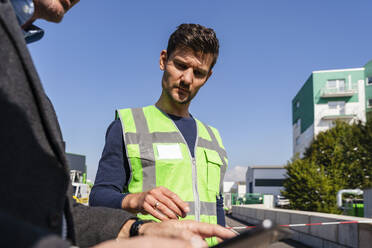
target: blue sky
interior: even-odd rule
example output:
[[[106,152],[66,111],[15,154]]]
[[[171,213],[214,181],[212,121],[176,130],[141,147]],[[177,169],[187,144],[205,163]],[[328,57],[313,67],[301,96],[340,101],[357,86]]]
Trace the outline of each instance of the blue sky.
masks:
[[[155,103],[161,92],[161,73],[158,63],[160,51],[166,48],[168,37],[180,23],[198,23],[214,29],[220,41],[220,55],[212,76],[193,101],[190,109],[192,114],[201,120],[219,129],[229,156],[230,169],[251,165],[283,165],[292,157],[291,101],[313,70],[349,68],[360,67],[372,59],[371,1],[338,1],[334,0],[292,1],[287,0],[235,1],[210,0],[190,1],[162,1],[82,0],[65,17],[61,24],[53,24],[37,20],[37,24],[47,32],[42,40],[29,46],[33,58],[46,91],[54,104],[66,143],[68,152],[87,155],[88,178],[94,179],[103,147],[106,129],[114,117],[114,111],[118,108],[143,106]]]

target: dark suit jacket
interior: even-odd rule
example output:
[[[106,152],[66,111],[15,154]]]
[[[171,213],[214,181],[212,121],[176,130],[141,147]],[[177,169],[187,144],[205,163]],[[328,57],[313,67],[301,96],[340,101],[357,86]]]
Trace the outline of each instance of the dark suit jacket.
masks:
[[[64,212],[66,217],[68,229],[68,239],[74,244],[82,246],[90,246],[102,241],[115,238],[125,221],[134,216],[123,211],[105,208],[91,208],[76,204],[71,197],[72,193],[62,137],[54,109],[43,89],[33,64],[11,5],[7,0],[0,0],[0,229],[1,237],[7,235],[8,239],[0,238],[0,247],[26,247],[50,240],[50,233],[60,236],[62,227],[62,217]],[[31,230],[45,230],[32,232]],[[12,246],[8,242],[15,242]]]

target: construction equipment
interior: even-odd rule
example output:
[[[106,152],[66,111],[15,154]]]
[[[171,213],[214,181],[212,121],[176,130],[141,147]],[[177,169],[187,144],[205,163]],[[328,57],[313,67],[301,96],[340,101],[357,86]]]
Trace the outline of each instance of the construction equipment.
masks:
[[[223,194],[224,200],[224,209],[227,214],[230,214],[231,212],[232,205],[239,205],[258,204],[263,204],[263,194],[255,193],[237,194],[239,193],[225,193]]]
[[[70,176],[73,188],[73,198],[79,203],[86,205],[88,205],[89,200],[90,188],[88,184],[86,182],[86,177],[84,172],[84,175],[81,171],[75,170],[71,170],[70,172]]]

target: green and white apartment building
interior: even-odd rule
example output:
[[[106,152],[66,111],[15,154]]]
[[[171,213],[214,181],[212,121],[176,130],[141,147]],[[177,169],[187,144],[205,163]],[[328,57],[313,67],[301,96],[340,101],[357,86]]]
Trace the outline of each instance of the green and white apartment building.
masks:
[[[365,122],[368,116],[372,115],[372,59],[364,67],[358,68],[330,70],[313,71],[310,76],[292,101],[293,146],[293,154],[298,154],[302,156],[305,150],[311,143],[318,133],[331,128],[336,120],[342,120],[351,123],[357,120]]]

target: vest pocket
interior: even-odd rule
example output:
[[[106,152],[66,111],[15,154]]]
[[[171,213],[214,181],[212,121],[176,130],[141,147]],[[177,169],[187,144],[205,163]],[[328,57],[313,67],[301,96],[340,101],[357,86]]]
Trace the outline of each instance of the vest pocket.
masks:
[[[207,179],[208,191],[211,191],[217,194],[218,194],[219,190],[220,176],[220,166],[223,164],[221,159],[219,155],[216,151],[207,149],[204,149],[207,163]]]
[[[126,145],[128,161],[130,162],[131,170],[131,178],[128,187],[129,193],[135,193],[142,192],[151,188],[155,187],[155,163],[153,154],[151,154],[152,151],[148,148],[141,150],[138,144],[130,144]],[[153,180],[148,180],[151,179],[153,178]]]

